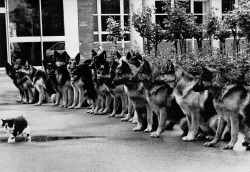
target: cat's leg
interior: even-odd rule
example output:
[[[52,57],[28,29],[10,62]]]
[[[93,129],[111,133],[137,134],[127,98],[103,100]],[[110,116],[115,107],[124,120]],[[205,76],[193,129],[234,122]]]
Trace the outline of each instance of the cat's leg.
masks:
[[[14,143],[15,141],[15,136],[12,134],[11,133],[8,139],[8,143]]]
[[[30,128],[27,124],[27,127],[23,130],[23,134],[27,135],[26,136],[26,140],[30,142],[31,141]]]

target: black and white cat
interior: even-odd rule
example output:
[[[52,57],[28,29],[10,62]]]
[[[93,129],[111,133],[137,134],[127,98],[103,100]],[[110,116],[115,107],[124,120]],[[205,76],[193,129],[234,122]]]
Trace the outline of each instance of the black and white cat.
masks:
[[[14,143],[17,136],[22,134],[23,138],[26,134],[26,139],[27,141],[31,141],[30,130],[29,125],[28,127],[28,122],[26,120],[23,116],[18,116],[20,117],[7,119],[3,120],[2,118],[2,125],[10,135],[8,139],[8,143]]]

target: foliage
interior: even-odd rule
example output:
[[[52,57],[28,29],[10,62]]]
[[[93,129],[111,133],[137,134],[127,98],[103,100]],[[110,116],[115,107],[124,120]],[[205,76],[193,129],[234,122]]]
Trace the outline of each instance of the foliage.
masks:
[[[152,14],[154,11],[154,9],[150,7],[144,7],[141,11],[133,12],[132,21],[132,23],[136,31],[139,32],[141,37],[146,38],[146,44],[148,52],[150,55],[151,44],[153,45],[155,53],[155,56],[157,56],[157,52],[158,44],[164,40],[165,38],[165,29],[164,31],[160,24],[154,23],[153,24],[152,18]]]
[[[107,30],[109,33],[109,35],[107,37],[108,41],[111,41],[115,43],[116,45],[117,43],[117,41],[121,39],[124,39],[125,35],[126,32],[129,31],[129,27],[127,26],[122,26],[121,22],[117,21],[112,17],[109,17],[107,20]]]
[[[188,1],[186,0],[182,0],[184,1],[175,1],[174,6],[171,6],[171,1],[166,1],[164,6],[163,9],[165,12],[166,16],[164,22],[164,29],[167,31],[164,33],[168,34],[166,36],[169,40],[175,44],[176,54],[177,52],[177,42],[179,42],[181,53],[182,54],[186,53],[186,40],[188,37],[189,39],[192,34],[193,29],[196,24],[195,22],[196,18],[192,13],[188,13],[187,11],[188,5]]]

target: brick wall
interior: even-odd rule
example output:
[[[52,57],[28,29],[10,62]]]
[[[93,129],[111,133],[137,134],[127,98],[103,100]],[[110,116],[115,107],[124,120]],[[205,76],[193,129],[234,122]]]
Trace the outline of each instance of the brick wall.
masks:
[[[85,58],[89,58],[90,56],[90,52],[93,47],[94,40],[93,29],[94,31],[93,20],[93,0],[78,0],[78,17],[79,33],[79,37],[80,45],[79,50],[80,48],[80,54]]]

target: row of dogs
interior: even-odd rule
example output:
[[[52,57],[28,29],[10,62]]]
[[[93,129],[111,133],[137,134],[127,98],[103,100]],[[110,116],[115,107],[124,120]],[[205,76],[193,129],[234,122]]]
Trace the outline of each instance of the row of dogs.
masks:
[[[128,52],[126,56],[121,56],[119,52],[116,52],[116,56],[107,57],[106,52],[97,53],[93,50],[91,50],[92,58],[86,60],[80,63],[80,54],[77,54],[75,58],[71,58],[66,52],[60,54],[56,50],[53,57],[43,61],[44,70],[38,70],[28,63],[18,59],[11,64],[5,63],[6,72],[16,86],[20,91],[21,98],[20,103],[32,103],[37,102],[33,105],[42,105],[46,94],[50,95],[54,106],[79,109],[85,104],[90,105],[87,113],[100,114],[108,114],[109,117],[120,117],[124,121],[136,121],[137,125],[133,130],[140,131],[151,132],[150,137],[159,137],[164,130],[173,128],[176,123],[180,123],[181,128],[183,131],[183,141],[192,141],[199,137],[203,137],[211,140],[205,143],[205,146],[213,146],[220,140],[230,140],[228,144],[223,147],[225,149],[232,149],[237,141],[240,130],[245,136],[245,140],[242,144],[249,149],[250,140],[250,92],[247,87],[239,83],[233,84],[229,84],[226,77],[219,71],[206,67],[202,67],[202,74],[199,76],[194,76],[187,72],[180,66],[173,64],[169,59],[163,67],[157,66],[145,59],[138,53]],[[117,114],[119,110],[121,114]]]

